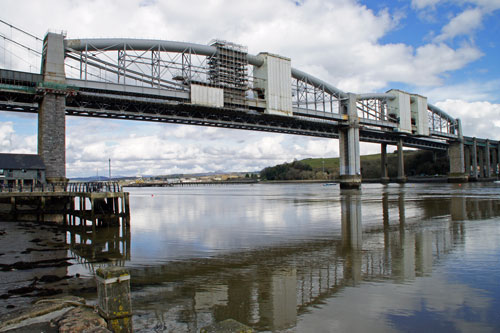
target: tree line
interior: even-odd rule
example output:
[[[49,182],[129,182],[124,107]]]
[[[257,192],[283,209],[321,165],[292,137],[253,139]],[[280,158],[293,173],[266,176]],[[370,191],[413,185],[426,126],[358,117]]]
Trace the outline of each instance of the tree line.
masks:
[[[339,178],[339,158],[326,158],[324,159],[306,159],[264,168],[260,173],[261,180],[334,180]],[[404,151],[404,160],[406,176],[424,176],[447,175],[449,168],[448,156],[446,152],[416,151]],[[361,174],[363,179],[375,179],[381,177],[381,167],[380,154],[361,156]],[[389,177],[393,178],[397,177],[397,152],[387,154],[388,171]]]

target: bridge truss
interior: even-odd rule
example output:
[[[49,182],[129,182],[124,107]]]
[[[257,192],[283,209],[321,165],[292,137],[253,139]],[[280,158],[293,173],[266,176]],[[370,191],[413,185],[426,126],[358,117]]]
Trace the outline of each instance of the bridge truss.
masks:
[[[69,115],[177,123],[277,132],[321,137],[338,138],[338,129],[346,120],[340,111],[342,102],[348,97],[346,93],[319,79],[293,68],[291,70],[291,92],[293,112],[292,117],[265,114],[265,102],[262,89],[262,78],[254,76],[254,69],[263,65],[263,58],[248,54],[245,47],[224,41],[213,41],[208,45],[168,41],[128,39],[65,39],[65,71],[68,85],[66,114]],[[363,95],[356,103],[360,126],[360,137],[362,141],[395,144],[401,135],[398,131],[399,118],[395,117],[388,102],[393,97],[389,94]],[[48,91],[43,85],[43,79],[35,74],[16,73],[1,69],[0,109],[12,111],[37,112],[38,97]],[[447,141],[458,138],[458,122],[438,108],[429,105],[428,116],[430,135],[426,137],[407,135],[402,138],[406,146],[430,149],[446,149]],[[192,85],[224,88],[224,106],[219,108],[192,105],[190,100]],[[36,94],[20,93],[19,86]],[[17,86],[14,90],[5,87]]]
[[[258,87],[259,79],[253,73],[254,68],[262,65],[262,60],[246,53],[246,49],[239,45],[222,41],[214,41],[209,45],[153,40],[96,39],[92,40],[67,40],[66,66],[68,76],[87,81],[96,81],[127,85],[156,88],[163,90],[184,92],[189,93],[191,83],[220,86],[220,80],[215,80],[214,77],[226,76],[232,73],[232,77],[223,84],[244,91],[245,95],[231,106],[238,108],[247,108],[259,110],[259,101],[262,102],[263,96]],[[341,119],[340,110],[341,101],[346,97],[346,93],[312,76],[292,68],[292,83],[291,92],[294,115],[324,119]],[[397,127],[398,119],[392,116],[387,101],[394,97],[388,94],[373,94],[372,98],[360,99],[357,103],[358,115],[362,123],[389,128]],[[456,120],[437,108],[432,106],[428,108],[429,127],[434,136],[443,137],[457,137]],[[212,66],[225,60],[224,68]],[[239,74],[235,74],[235,69],[239,69]],[[232,48],[233,54],[227,54]],[[250,66],[246,67],[247,61]]]

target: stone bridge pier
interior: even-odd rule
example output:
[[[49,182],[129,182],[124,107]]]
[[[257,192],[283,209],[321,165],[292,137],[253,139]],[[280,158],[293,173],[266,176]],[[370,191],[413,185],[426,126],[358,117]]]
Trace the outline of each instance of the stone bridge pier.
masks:
[[[464,146],[463,142],[457,141],[459,142],[454,142],[450,143],[449,150],[448,149],[450,168],[450,172],[448,176],[448,182],[467,182],[468,178],[465,172],[465,163],[464,150]]]
[[[66,182],[65,157],[65,114],[67,86],[64,65],[64,36],[61,34],[47,33],[44,40],[42,58],[42,67],[43,83],[37,88],[37,92],[43,96],[39,103],[38,122],[38,153],[41,157],[46,167],[46,176],[47,182]]]
[[[462,128],[460,119],[456,119],[457,123],[457,130],[458,136],[457,140],[449,143],[448,153],[449,157],[450,171],[448,177],[448,182],[459,183],[468,181],[468,176],[465,171],[465,159],[464,140],[462,132]]]

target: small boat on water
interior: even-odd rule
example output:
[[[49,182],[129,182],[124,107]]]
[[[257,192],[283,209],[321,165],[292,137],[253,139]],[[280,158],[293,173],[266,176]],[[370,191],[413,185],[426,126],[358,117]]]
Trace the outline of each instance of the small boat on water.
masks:
[[[336,183],[324,183],[323,186],[331,186],[336,185]]]

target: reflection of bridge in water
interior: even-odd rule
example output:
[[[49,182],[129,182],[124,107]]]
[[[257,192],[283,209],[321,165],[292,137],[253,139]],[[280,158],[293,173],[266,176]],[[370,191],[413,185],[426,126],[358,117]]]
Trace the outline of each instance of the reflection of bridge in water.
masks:
[[[46,176],[49,181],[64,180],[66,176],[65,163],[65,115],[197,125],[282,133],[339,139],[341,186],[358,188],[361,182],[359,141],[381,144],[382,159],[381,164],[382,177],[387,181],[386,145],[398,146],[398,181],[405,181],[403,147],[433,150],[448,150],[450,159],[450,180],[466,181],[469,176],[473,179],[488,178],[497,173],[500,156],[499,141],[464,137],[460,121],[427,101],[426,97],[394,89],[384,93],[357,94],[344,92],[328,83],[292,67],[291,59],[267,53],[248,54],[246,47],[223,41],[215,41],[208,45],[169,41],[126,39],[66,39],[64,35],[48,33],[44,39],[42,52],[37,53],[41,58],[41,74],[37,74],[0,69],[0,110],[9,111],[38,113],[39,128],[38,152],[46,166]],[[16,45],[23,47],[22,43],[12,40]]]
[[[211,258],[176,261],[163,265],[131,269],[133,291],[133,305],[136,312],[156,325],[171,327],[181,325],[184,330],[195,331],[209,322],[232,318],[259,329],[278,330],[294,327],[298,316],[307,312],[342,292],[345,288],[371,282],[395,281],[400,284],[430,274],[435,263],[443,259],[458,245],[464,243],[465,232],[462,221],[500,216],[500,203],[495,199],[455,196],[437,203],[431,197],[412,202],[408,211],[408,202],[405,193],[394,193],[384,192],[382,198],[374,202],[361,202],[361,197],[354,193],[343,193],[341,200],[341,235],[327,240],[313,241],[234,253]],[[370,209],[376,206],[381,208],[381,216],[374,222],[367,221],[362,227],[362,205]],[[415,207],[419,212],[418,216],[413,214]]]
[[[113,265],[124,266],[125,262],[130,259],[130,246],[131,242],[130,227],[127,223],[122,222],[121,224],[110,224],[106,226],[98,228],[84,225],[76,226],[68,226],[66,243],[69,245],[69,249],[77,261],[93,272],[98,268],[102,266]]]

